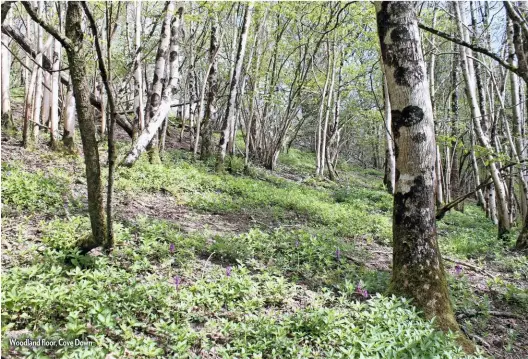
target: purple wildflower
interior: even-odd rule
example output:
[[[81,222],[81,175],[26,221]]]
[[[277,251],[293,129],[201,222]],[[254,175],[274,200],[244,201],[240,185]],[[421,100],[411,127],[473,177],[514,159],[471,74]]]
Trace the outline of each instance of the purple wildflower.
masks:
[[[367,290],[362,288],[360,283],[358,283],[358,285],[356,287],[356,293],[364,297],[364,298],[368,298],[369,295]]]
[[[231,266],[227,266],[226,269],[226,276],[229,277],[231,276],[231,272],[232,268]]]
[[[170,253],[174,253],[175,249],[175,247],[174,243],[171,243],[169,247],[169,249]]]
[[[337,262],[340,262],[341,252],[339,248],[337,248],[335,254],[335,255]]]
[[[178,290],[181,282],[181,277],[177,275],[174,278],[174,283],[176,287],[177,291]]]
[[[462,271],[462,265],[461,267],[458,263],[455,267],[455,271],[457,275],[460,275]]]
[[[298,248],[299,246],[299,240],[296,240],[295,243],[295,247]]]

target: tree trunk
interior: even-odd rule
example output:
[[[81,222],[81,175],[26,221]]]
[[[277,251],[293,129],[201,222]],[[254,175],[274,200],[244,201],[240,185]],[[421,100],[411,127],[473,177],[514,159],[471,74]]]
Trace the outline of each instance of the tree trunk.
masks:
[[[474,173],[475,183],[475,187],[479,188],[480,184],[480,175],[474,148],[475,144],[473,132],[473,126],[472,124],[470,131],[470,149],[471,165]],[[482,191],[483,190],[478,189],[476,193],[477,197],[477,205],[480,205],[487,214],[490,208],[487,206],[487,201]],[[473,124],[473,120],[472,123]]]
[[[40,53],[37,57],[36,62],[32,70],[36,72],[36,78],[33,102],[33,114],[32,118],[33,122],[32,133],[32,142],[37,144],[39,136],[41,120],[41,110],[43,91],[43,84],[42,57],[44,52],[43,45],[43,32],[42,27],[38,26],[36,43]],[[43,7],[43,2],[38,2],[38,12],[40,16],[42,13]]]
[[[75,153],[75,145],[74,141],[75,131],[75,123],[76,109],[75,98],[72,91],[71,86],[68,89],[65,99],[63,114],[63,139],[62,137],[63,144],[67,152],[71,153]]]
[[[459,155],[457,150],[458,136],[459,108],[458,82],[459,76],[459,61],[458,54],[454,51],[453,65],[451,81],[452,81],[453,90],[451,96],[451,136],[456,140],[452,144],[450,150],[451,154],[450,169],[449,173],[450,177],[449,181],[450,197],[454,199],[459,197],[462,193],[460,191]],[[459,211],[463,209],[463,202],[456,205],[455,209]],[[456,45],[454,45],[455,49]]]
[[[341,100],[342,76],[342,71],[344,63],[344,54],[342,50],[340,52],[340,61],[338,73],[338,80],[335,100],[333,122],[328,134],[328,143],[326,151],[326,162],[328,169],[329,178],[334,181],[338,176],[336,169],[336,162],[335,160],[339,151],[340,131]],[[301,121],[302,124],[305,121]]]
[[[510,230],[511,226],[509,218],[506,189],[494,159],[492,155],[493,149],[481,123],[482,115],[478,101],[475,85],[475,74],[471,71],[472,65],[472,60],[467,56],[471,56],[465,47],[460,47],[460,50],[467,95],[473,119],[474,128],[480,145],[488,150],[489,154],[487,159],[489,162],[489,169],[494,182],[498,206],[497,210],[498,214],[498,237],[503,239]],[[467,35],[464,30],[460,13],[459,3],[456,3],[455,7],[459,32],[462,38],[466,39]]]
[[[135,85],[134,98],[135,114],[136,114],[135,118],[134,129],[135,136],[144,129],[145,125],[143,97],[144,93],[143,82],[141,58],[141,30],[142,32],[141,23],[141,1],[136,1],[135,22],[135,47],[136,53],[135,64],[136,68],[134,73]]]
[[[392,126],[395,142],[396,172],[393,218],[393,270],[390,289],[393,293],[413,298],[415,305],[422,310],[428,319],[435,317],[437,325],[444,330],[450,330],[460,333],[449,298],[446,278],[436,236],[434,185],[435,156],[436,148],[432,107],[417,20],[413,4],[409,2],[376,2],[378,33],[381,46],[381,51],[392,107]],[[461,335],[460,339],[469,351],[474,349],[471,343]]]
[[[151,114],[149,122],[141,134],[123,162],[125,166],[132,166],[139,157],[156,136],[161,126],[166,119],[169,111],[171,98],[175,93],[175,89],[179,79],[178,60],[178,52],[176,51],[174,42],[178,41],[178,31],[182,17],[183,8],[180,8],[178,18],[174,23],[170,32],[172,34],[170,38],[171,44],[171,52],[169,58],[169,70],[166,85],[159,100],[152,94],[151,98],[160,102],[156,112]]]
[[[210,41],[209,54],[210,70],[207,77],[208,87],[207,102],[201,130],[201,142],[200,159],[205,160],[213,155],[212,125],[216,118],[216,99],[218,88],[218,81],[217,77],[218,69],[216,54],[218,50],[218,28],[219,26],[217,14],[212,14],[213,18],[211,26]]]
[[[438,144],[436,147],[436,159],[435,172],[436,192],[436,202],[438,207],[440,207],[444,203],[444,199],[443,194],[444,194],[442,182],[442,165],[441,154],[440,149]]]
[[[31,79],[27,87],[26,86],[25,101],[24,115],[23,134],[23,148],[30,148],[33,143],[33,137],[31,136],[30,129],[33,124],[34,119],[33,114],[34,116],[34,101],[37,76],[37,72],[35,69],[36,65],[32,67]]]
[[[54,41],[53,60],[52,58],[53,63],[52,68],[55,72],[52,73],[52,81],[51,108],[50,125],[50,129],[51,147],[56,149],[58,144],[58,140],[59,134],[58,130],[59,124],[59,72],[57,71],[60,67],[61,53],[62,47],[59,41],[55,39]]]
[[[1,59],[2,57],[1,66],[1,123],[3,128],[7,129],[13,126],[11,111],[10,94],[10,73],[11,55],[8,49],[6,49],[2,44],[1,51]],[[7,45],[9,43],[8,36],[2,33],[1,38],[3,44]],[[9,13],[6,21],[8,24],[11,22]]]
[[[51,74],[47,72],[42,71],[43,75],[43,93],[41,113],[42,124],[49,127],[50,117],[51,97],[52,81]],[[53,57],[50,53],[50,49],[52,52],[52,46],[48,51],[48,55],[51,59]]]
[[[66,18],[66,36],[72,41],[73,46],[67,49],[67,53],[77,113],[83,148],[87,182],[88,198],[88,203],[93,239],[81,245],[83,251],[88,251],[106,242],[106,226],[102,192],[103,188],[101,177],[101,173],[95,123],[90,116],[90,108],[89,89],[86,74],[86,53],[82,50],[83,36],[81,6],[79,2],[68,2]]]
[[[247,4],[242,27],[242,31],[240,35],[240,39],[238,45],[235,67],[230,86],[229,98],[226,110],[226,113],[221,132],[221,135],[219,143],[217,162],[217,170],[223,170],[228,142],[231,137],[231,132],[234,131],[236,115],[235,112],[235,103],[237,95],[237,88],[242,70],[249,28],[251,20],[251,16],[253,9],[253,1]]]
[[[331,112],[334,88],[335,78],[335,49],[332,44],[332,54],[331,58],[329,57],[328,61],[331,61],[331,73],[330,88],[329,86],[325,114],[325,118],[321,135],[321,146],[320,150],[321,162],[321,176],[324,176],[325,164],[325,156],[327,152],[327,138],[329,118]]]
[[[165,118],[157,118],[156,124],[158,124],[154,130],[150,124],[154,121],[154,117],[160,108],[163,88],[168,82],[165,76],[166,71],[165,70],[167,55],[169,50],[171,22],[174,11],[175,5],[174,1],[168,1],[166,8],[166,12],[161,31],[161,39],[156,57],[155,69],[151,87],[151,92],[149,104],[149,126],[153,132],[148,145],[148,150],[150,162],[154,164],[162,162],[159,155],[158,138],[156,135]],[[166,117],[168,113],[168,108],[165,115]],[[166,106],[170,108],[170,103]]]
[[[327,43],[327,72],[325,78],[325,83],[323,89],[322,88],[321,100],[319,108],[316,137],[316,176],[322,177],[324,169],[324,155],[321,151],[322,143],[323,121],[323,117],[325,114],[325,102],[326,96],[328,92],[327,90],[329,85],[331,69],[329,48]]]
[[[384,111],[385,123],[386,145],[386,162],[385,183],[387,190],[390,194],[394,194],[395,182],[396,167],[396,163],[394,153],[394,141],[391,128],[392,128],[392,120],[390,99],[386,76],[384,73],[383,77],[384,95]]]

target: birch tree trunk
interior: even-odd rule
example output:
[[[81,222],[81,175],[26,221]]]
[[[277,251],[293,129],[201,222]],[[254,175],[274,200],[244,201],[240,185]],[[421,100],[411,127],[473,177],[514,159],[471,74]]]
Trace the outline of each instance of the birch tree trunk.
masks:
[[[25,98],[24,118],[23,131],[23,148],[30,148],[33,143],[33,138],[31,135],[31,126],[33,125],[34,117],[33,119],[34,109],[35,86],[37,78],[37,72],[35,69],[36,65],[32,66],[31,78],[29,82],[26,87]],[[28,30],[31,24],[28,19]]]
[[[340,52],[339,58],[338,80],[337,85],[333,117],[333,122],[328,134],[328,142],[325,153],[326,163],[330,180],[334,181],[338,176],[336,169],[336,158],[339,151],[340,131],[341,100],[342,76],[342,71],[344,63],[344,54],[342,50]]]
[[[432,108],[433,118],[437,117],[436,116],[436,105],[434,96],[435,92],[435,63],[436,59],[435,50],[435,42],[436,38],[432,36],[431,41],[431,47],[432,49],[430,57],[428,74],[429,76],[429,82],[431,97]],[[436,200],[437,206],[440,207],[444,203],[443,192],[441,162],[441,154],[440,149],[437,143],[436,150],[435,182],[436,182],[435,186]],[[432,27],[434,28],[436,24],[436,15],[437,17],[436,6],[433,11]],[[436,134],[436,128],[435,131]]]
[[[41,113],[42,124],[49,127],[51,102],[52,76],[49,72],[43,72],[43,93]],[[48,48],[48,58],[52,58],[53,47]]]
[[[392,126],[395,142],[396,172],[393,218],[393,270],[390,289],[393,293],[413,298],[414,304],[422,310],[428,319],[435,317],[437,325],[444,330],[450,330],[460,333],[449,298],[446,278],[436,236],[435,203],[434,192],[435,148],[436,150],[432,106],[417,20],[413,4],[409,2],[386,2],[376,2],[378,34],[392,108]],[[468,351],[475,350],[469,341],[460,335],[460,339]]]
[[[478,167],[477,160],[474,149],[475,144],[473,132],[473,122],[472,122],[470,131],[470,155],[472,168],[474,173],[475,183],[475,187],[479,187],[481,183],[480,180],[479,168]],[[483,210],[488,214],[489,208],[487,202],[482,190],[476,190],[477,200],[477,204],[482,206]]]
[[[327,72],[325,78],[325,83],[322,91],[318,117],[316,139],[316,176],[322,176],[324,169],[324,155],[321,151],[322,145],[322,137],[321,135],[323,131],[323,117],[325,114],[325,102],[330,79],[331,68],[330,59],[330,54],[327,43],[327,57],[328,61],[327,66]]]
[[[143,96],[144,92],[142,72],[141,55],[140,47],[141,49],[141,7],[142,1],[140,0],[136,2],[135,23],[135,48],[136,54],[135,63],[136,69],[134,73],[135,84],[134,99],[134,103],[136,118],[135,117],[134,130],[135,136],[144,129],[145,126]]]
[[[161,39],[156,57],[155,69],[151,87],[151,92],[149,104],[149,120],[152,124],[154,117],[160,108],[163,88],[168,83],[167,78],[165,78],[165,71],[167,56],[169,50],[171,22],[175,7],[174,1],[171,1],[167,4],[165,16],[161,31]],[[158,138],[156,135],[165,118],[163,118],[154,131],[150,139],[148,146],[148,150],[150,162],[154,164],[162,162],[159,155]],[[165,115],[165,117],[168,113],[168,108]],[[170,104],[167,105],[170,109]]]
[[[386,161],[385,184],[387,186],[387,190],[390,194],[394,194],[395,182],[396,167],[396,163],[394,153],[394,141],[391,128],[392,128],[392,120],[390,99],[386,76],[384,73],[383,77],[384,95],[384,110],[385,124],[386,146]]]
[[[42,64],[43,48],[43,32],[42,27],[38,26],[36,42],[39,50],[39,55],[37,56],[36,63],[33,68],[36,73],[35,92],[33,100],[33,113],[32,142],[37,143],[39,135],[41,120],[41,109],[43,92],[43,88],[42,84],[43,80]],[[38,2],[38,12],[40,16],[42,13],[43,7],[44,2]]]
[[[216,168],[223,171],[228,142],[231,137],[231,132],[234,131],[236,115],[235,112],[235,103],[237,95],[237,89],[243,64],[247,40],[253,8],[253,1],[247,4],[242,27],[242,31],[240,35],[234,71],[230,86],[229,98],[226,110],[226,113],[221,132]]]
[[[169,55],[169,75],[166,80],[166,85],[161,94],[159,99],[152,94],[152,100],[156,100],[159,104],[155,113],[151,113],[150,120],[123,162],[127,166],[132,166],[139,157],[145,150],[149,144],[156,135],[161,126],[166,119],[170,108],[170,103],[171,97],[175,94],[174,90],[179,80],[178,55],[174,42],[178,41],[179,28],[182,18],[183,8],[180,8],[178,18],[173,25],[173,30],[170,30],[171,36],[169,40],[171,41],[171,51]],[[167,52],[168,47],[163,52]],[[170,26],[171,21],[167,22]]]
[[[13,126],[12,119],[11,111],[10,94],[10,77],[11,53],[2,44],[1,49],[1,59],[2,57],[1,66],[1,123],[3,128],[6,129]],[[8,36],[2,33],[1,38],[3,44],[8,45],[9,41]],[[6,22],[9,26],[11,22],[11,15],[8,13]]]
[[[505,185],[501,177],[496,164],[492,156],[493,148],[481,124],[482,115],[478,101],[476,90],[475,74],[471,70],[472,66],[472,62],[470,58],[471,52],[464,47],[460,46],[460,52],[463,69],[463,73],[466,84],[466,90],[473,119],[474,128],[480,145],[488,150],[489,154],[487,159],[489,162],[489,169],[493,180],[497,198],[498,226],[498,237],[503,239],[510,230],[511,226],[509,218],[507,196]],[[460,13],[459,3],[456,3],[455,6],[458,28],[461,37],[467,40],[467,34],[464,30]]]
[[[69,153],[75,153],[75,145],[74,141],[75,131],[75,119],[76,113],[75,106],[75,98],[72,91],[71,86],[68,89],[65,99],[63,114],[63,136],[62,140],[65,148]]]
[[[250,105],[246,128],[245,145],[245,152],[244,161],[245,169],[248,170],[249,166],[249,162],[250,150],[254,137],[252,135],[256,126],[254,122],[256,102],[256,94],[259,82],[259,75],[261,68],[262,51],[259,51],[261,34],[263,27],[262,25],[256,36],[255,50],[257,54],[255,63],[253,71],[253,80],[249,107]],[[265,24],[268,17],[268,9],[263,18],[263,24]]]
[[[325,118],[321,135],[321,146],[320,150],[321,162],[321,176],[324,176],[325,164],[325,157],[327,150],[327,138],[329,118],[331,112],[334,88],[335,78],[335,49],[333,45],[332,49],[332,53],[331,62],[332,60],[331,69],[331,75],[330,86],[328,90],[328,94],[325,113]]]
[[[53,73],[52,72],[51,99],[50,131],[51,147],[55,149],[57,148],[58,142],[59,130],[58,132],[59,122],[59,85],[60,87],[59,78],[59,73],[58,71],[60,67],[61,53],[62,47],[59,41],[58,42],[55,38],[54,43],[52,62],[53,61],[52,67]]]
[[[452,145],[450,151],[451,158],[449,174],[450,174],[449,182],[450,198],[454,199],[459,197],[463,193],[460,193],[459,155],[457,150],[458,134],[459,108],[458,82],[459,74],[459,60],[457,52],[454,50],[453,63],[452,76],[451,78],[453,89],[451,96],[451,135],[455,140]],[[456,205],[455,209],[459,211],[463,209],[463,202]],[[455,49],[456,45],[454,45]]]

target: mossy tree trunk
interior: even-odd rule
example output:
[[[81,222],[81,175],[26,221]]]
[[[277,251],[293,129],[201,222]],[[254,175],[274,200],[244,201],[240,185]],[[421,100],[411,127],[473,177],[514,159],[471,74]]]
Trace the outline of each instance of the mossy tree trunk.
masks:
[[[392,110],[392,130],[395,142],[396,171],[393,216],[393,270],[390,288],[391,292],[413,299],[416,306],[422,310],[428,319],[435,317],[440,328],[446,330],[459,331],[459,327],[455,319],[449,298],[446,277],[436,237],[435,206],[435,162],[436,150],[432,106],[417,20],[413,4],[409,2],[376,2],[378,32],[384,69],[386,76]]]
[[[96,137],[96,128],[94,120],[90,115],[90,93],[87,81],[86,72],[86,54],[82,51],[83,38],[81,6],[79,2],[68,2],[66,18],[66,35],[72,43],[71,47],[66,48],[70,71],[72,85],[84,154],[87,181],[88,203],[93,239],[90,243],[88,248],[81,248],[87,251],[106,242],[106,227],[102,191],[103,187],[101,177],[101,173],[98,148]]]

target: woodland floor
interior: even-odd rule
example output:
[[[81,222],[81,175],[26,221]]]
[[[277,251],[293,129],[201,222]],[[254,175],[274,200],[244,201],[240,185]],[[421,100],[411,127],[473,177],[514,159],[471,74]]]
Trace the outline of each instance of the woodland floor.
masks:
[[[131,169],[118,169],[116,180],[116,249],[108,257],[97,250],[83,257],[69,247],[75,238],[88,232],[85,182],[82,156],[65,156],[50,151],[43,142],[31,152],[22,148],[19,135],[2,134],[2,337],[48,337],[87,338],[97,342],[97,348],[13,348],[4,339],[1,357],[58,357],[121,358],[166,357],[239,358],[305,357],[428,358],[453,345],[453,340],[433,331],[413,311],[412,305],[384,296],[390,276],[391,260],[390,229],[391,198],[383,189],[380,172],[342,166],[339,184],[312,179],[313,155],[295,150],[281,157],[279,170],[273,173],[257,168],[243,175],[241,160],[234,160],[231,174],[215,174],[207,163],[195,162],[172,135],[162,165],[150,166],[144,158]],[[485,354],[497,358],[528,358],[528,258],[509,250],[514,242],[496,243],[494,225],[470,202],[463,213],[451,212],[438,225],[439,239],[458,321]],[[407,348],[383,355],[376,345]],[[123,141],[118,146],[121,155],[129,146]],[[358,286],[369,291],[365,297],[358,290]],[[442,357],[462,357],[447,352]],[[455,267],[457,261],[462,268],[458,274]]]

